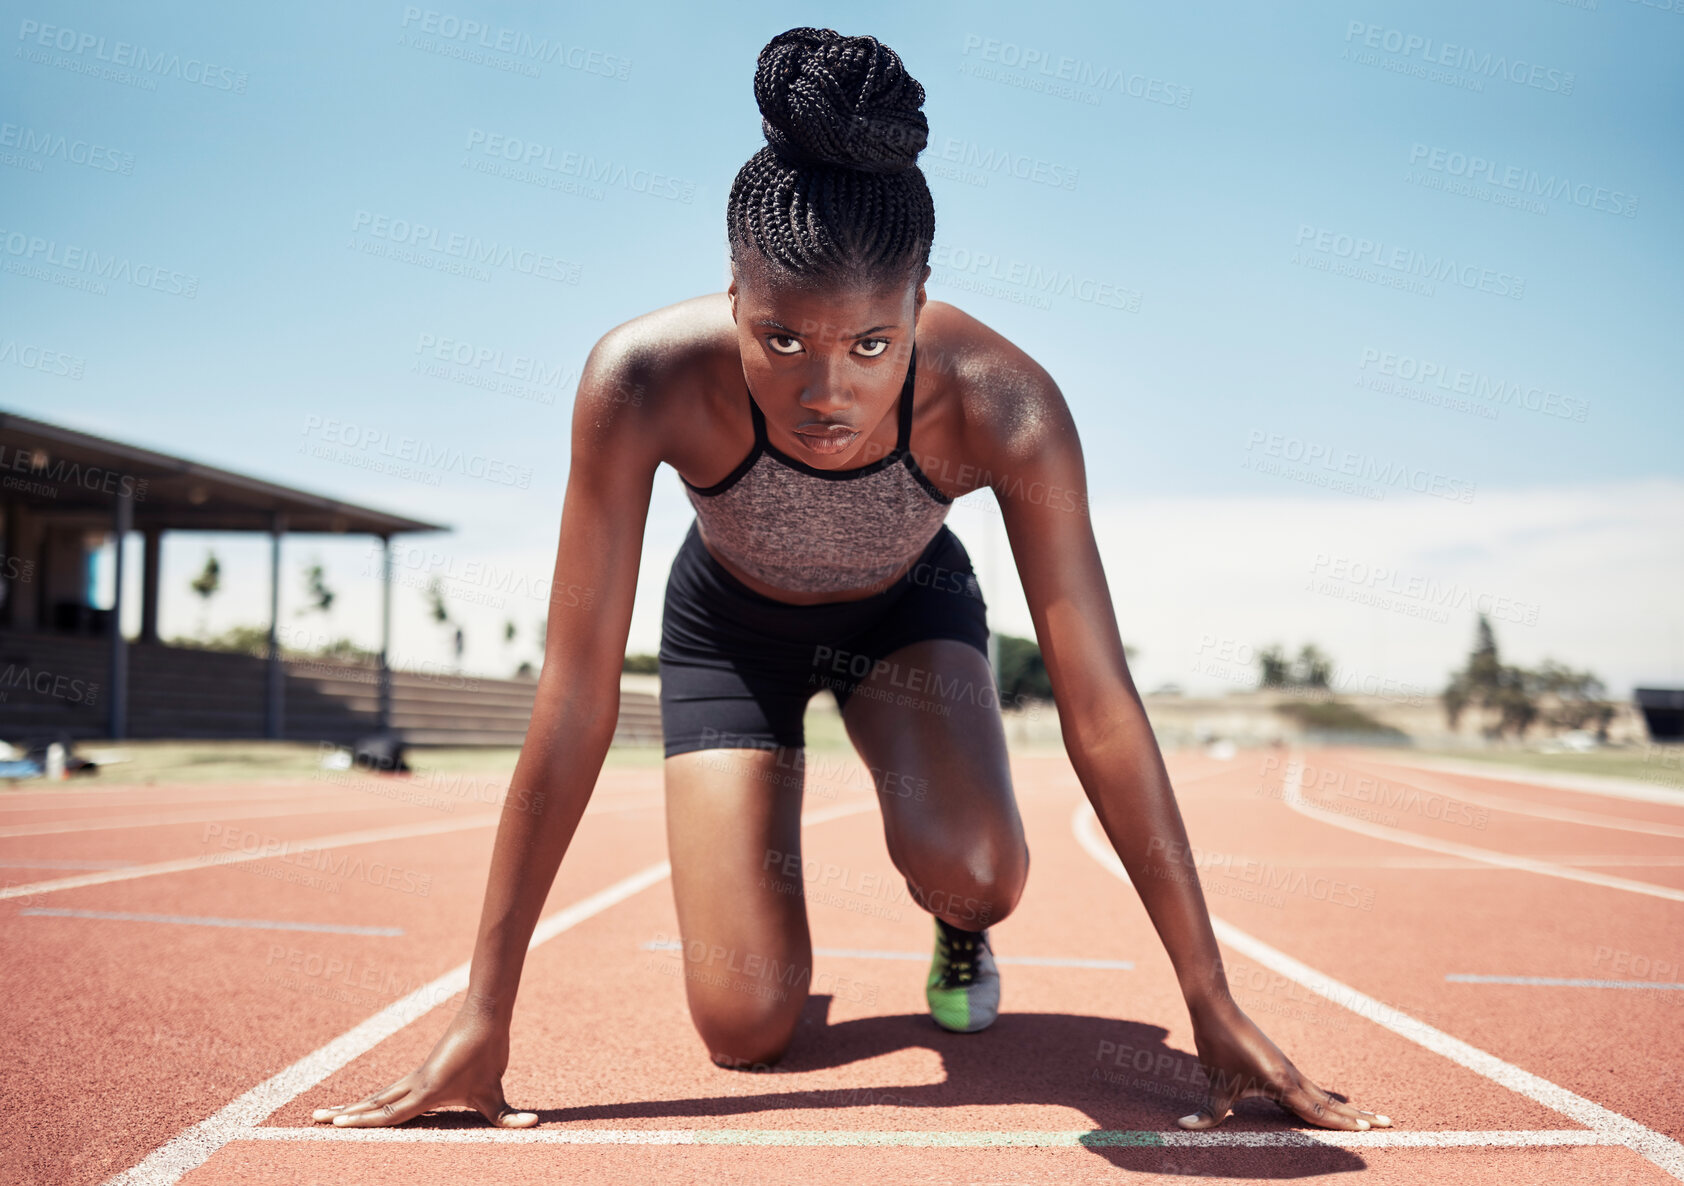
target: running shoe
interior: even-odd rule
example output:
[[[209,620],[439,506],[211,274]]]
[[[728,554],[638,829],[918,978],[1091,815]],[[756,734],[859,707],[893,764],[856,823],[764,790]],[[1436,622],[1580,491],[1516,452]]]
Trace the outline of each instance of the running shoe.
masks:
[[[986,931],[974,932],[957,929],[936,917],[936,941],[934,955],[926,986],[926,996],[932,1017],[939,1026],[953,1032],[977,1032],[992,1025],[999,1011],[1000,981]]]

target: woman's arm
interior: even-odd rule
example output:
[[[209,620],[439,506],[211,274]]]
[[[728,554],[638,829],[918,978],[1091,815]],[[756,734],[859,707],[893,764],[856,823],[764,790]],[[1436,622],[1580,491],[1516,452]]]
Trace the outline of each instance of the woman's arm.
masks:
[[[614,734],[618,714],[620,681],[655,470],[661,458],[651,403],[626,396],[650,388],[644,362],[611,333],[596,345],[585,364],[572,415],[572,452],[548,611],[544,662],[529,728],[502,808],[472,961],[467,1001],[421,1067],[354,1105],[318,1109],[313,1117],[343,1126],[392,1126],[434,1108],[465,1104],[506,1128],[536,1124],[537,1115],[509,1108],[500,1083],[507,1064],[509,1026],[527,947],[554,878],[589,800]]]
[[[994,411],[978,419],[995,426],[976,434],[975,453],[998,500],[1059,711],[1062,736],[1073,767],[1171,959],[1191,1016],[1199,1056],[1210,1082],[1209,1099],[1199,1114],[1181,1120],[1187,1128],[1215,1127],[1238,1100],[1251,1096],[1270,1097],[1316,1125],[1352,1129],[1389,1125],[1389,1120],[1339,1103],[1298,1071],[1233,1001],[1166,766],[1130,674],[1089,516],[1082,451],[1072,417],[1055,383],[1028,357],[1010,347],[988,400]]]

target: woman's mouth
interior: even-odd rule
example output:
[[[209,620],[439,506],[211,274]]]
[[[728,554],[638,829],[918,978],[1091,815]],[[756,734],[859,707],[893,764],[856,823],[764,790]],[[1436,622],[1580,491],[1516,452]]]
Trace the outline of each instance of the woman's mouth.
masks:
[[[810,428],[795,429],[795,436],[802,446],[812,453],[820,455],[835,455],[845,451],[857,436],[858,432],[844,426],[818,426]]]

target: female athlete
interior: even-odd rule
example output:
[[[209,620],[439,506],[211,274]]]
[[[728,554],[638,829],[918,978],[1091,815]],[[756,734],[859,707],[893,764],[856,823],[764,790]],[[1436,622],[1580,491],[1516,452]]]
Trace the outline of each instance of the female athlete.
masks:
[[[587,590],[553,606],[532,720],[498,829],[465,1002],[422,1066],[360,1102],[314,1113],[339,1126],[395,1125],[435,1108],[464,1104],[505,1128],[538,1123],[504,1099],[510,1021],[529,937],[597,779],[613,735],[646,517],[658,466],[671,465],[697,513],[667,580],[660,659],[668,844],[684,950],[736,950],[797,973],[795,992],[763,993],[746,970],[685,978],[693,1023],[715,1063],[741,1068],[774,1063],[792,1041],[813,964],[799,869],[803,716],[810,697],[829,688],[878,792],[888,852],[914,900],[933,916],[934,952],[925,990],[934,1023],[957,1032],[985,1030],[1001,1000],[988,934],[1017,904],[1030,866],[996,698],[983,601],[966,551],[944,521],[954,500],[986,484],[997,498],[1057,705],[1067,755],[1166,947],[1188,1007],[1209,1094],[1183,1128],[1213,1128],[1245,1097],[1267,1097],[1314,1125],[1357,1130],[1391,1122],[1335,1098],[1305,1077],[1234,1003],[1193,863],[1151,876],[1153,852],[1190,852],[1170,780],[1128,669],[1088,513],[1083,452],[1067,402],[1047,372],[1014,344],[959,308],[926,298],[935,210],[916,158],[928,139],[923,90],[894,52],[874,39],[803,27],[775,36],[760,54],[754,85],[767,142],[737,173],[726,210],[732,280],[727,290],[660,309],[612,329],[591,350],[577,392],[554,587]]]

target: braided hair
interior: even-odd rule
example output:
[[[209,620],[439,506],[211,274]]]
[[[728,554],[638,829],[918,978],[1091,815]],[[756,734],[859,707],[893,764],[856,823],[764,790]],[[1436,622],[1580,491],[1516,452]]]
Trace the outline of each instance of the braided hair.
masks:
[[[832,30],[800,27],[775,36],[760,52],[753,86],[768,144],[742,165],[728,198],[727,232],[733,263],[751,248],[781,276],[810,285],[880,284],[914,277],[927,263],[934,235],[934,201],[916,159],[928,142],[928,123],[921,109],[926,93],[895,52],[870,36],[845,37]]]

